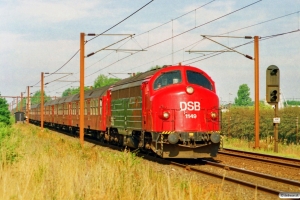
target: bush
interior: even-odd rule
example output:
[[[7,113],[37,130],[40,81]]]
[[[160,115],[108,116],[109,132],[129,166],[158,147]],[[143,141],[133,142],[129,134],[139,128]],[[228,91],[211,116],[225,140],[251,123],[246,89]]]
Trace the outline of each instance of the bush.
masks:
[[[17,129],[13,128],[2,123],[0,123],[0,160],[2,164],[10,164],[17,160],[18,155],[16,151],[17,145],[18,147],[19,140],[16,140],[16,138],[12,136],[19,133],[19,132]]]
[[[230,137],[237,138],[247,138],[252,141],[254,137],[254,126],[255,120],[254,115],[254,111],[253,107],[232,107],[229,111],[222,113],[222,133]],[[300,115],[300,107],[287,107],[279,110],[278,116],[280,117],[280,122],[278,132],[280,141],[284,141],[288,144],[291,143],[296,143],[296,133],[297,131],[296,120]],[[260,115],[260,138],[264,139],[268,137],[273,136],[274,130],[273,122],[274,114],[274,108],[265,108],[260,110],[259,117]],[[298,133],[298,140],[300,140],[300,133]]]
[[[6,100],[2,98],[0,98],[0,123],[5,123],[3,124],[9,125],[11,124],[10,117],[10,111],[8,109],[8,105]]]

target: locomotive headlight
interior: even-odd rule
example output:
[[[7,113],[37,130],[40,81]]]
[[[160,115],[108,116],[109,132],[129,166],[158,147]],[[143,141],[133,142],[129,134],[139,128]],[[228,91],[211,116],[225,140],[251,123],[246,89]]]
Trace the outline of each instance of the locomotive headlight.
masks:
[[[164,111],[163,114],[163,118],[167,119],[171,116],[170,115],[168,112]]]
[[[186,88],[186,92],[189,94],[193,94],[194,92],[194,88],[190,86],[187,86]]]
[[[211,112],[211,117],[214,121],[217,117],[217,113],[215,112]]]

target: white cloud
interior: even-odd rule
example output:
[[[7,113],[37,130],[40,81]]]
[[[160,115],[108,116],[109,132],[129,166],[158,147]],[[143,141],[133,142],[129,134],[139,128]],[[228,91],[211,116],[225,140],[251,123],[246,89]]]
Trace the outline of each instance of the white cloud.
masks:
[[[80,1],[66,0],[60,1],[54,0],[50,1],[36,0],[30,0],[24,1],[18,0],[20,1],[8,1],[2,4],[0,11],[0,16],[5,17],[7,21],[14,20],[31,20],[27,23],[33,22],[48,23],[55,23],[73,20],[81,19],[87,17],[94,18],[92,17],[103,18],[109,15],[114,15],[115,13],[107,7],[108,3],[102,0],[92,0],[88,1],[78,0]],[[7,14],[7,10],[9,10],[9,17],[3,15]]]

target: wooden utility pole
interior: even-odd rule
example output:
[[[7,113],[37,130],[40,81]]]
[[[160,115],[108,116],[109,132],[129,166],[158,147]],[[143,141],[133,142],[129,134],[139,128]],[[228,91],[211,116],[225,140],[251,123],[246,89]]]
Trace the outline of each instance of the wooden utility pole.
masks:
[[[20,105],[20,111],[23,112],[23,92],[21,92],[21,96]]]
[[[20,110],[21,109],[17,106],[19,106],[18,103],[18,98],[17,96],[16,108],[16,112]]]
[[[296,118],[296,143],[298,146],[298,115]]]
[[[275,139],[274,148],[274,152],[278,153],[278,123],[274,123],[274,141]],[[273,106],[275,106],[275,118],[278,118],[278,103],[277,103]]]
[[[26,116],[27,114],[27,119],[26,120],[28,125],[29,123],[29,116],[30,114],[29,109],[30,97],[29,99],[30,93],[29,94],[30,89],[29,91],[29,86],[27,86],[27,103],[26,108],[27,112]]]
[[[259,148],[259,38],[258,36],[254,36],[254,57],[255,65],[254,69],[255,79],[255,147],[256,149]]]
[[[40,111],[41,125],[41,129],[43,132],[44,122],[44,74],[45,73],[41,72],[41,102]]]
[[[82,147],[83,147],[84,141],[84,105],[84,52],[84,43],[85,35],[84,33],[80,33],[80,142]]]

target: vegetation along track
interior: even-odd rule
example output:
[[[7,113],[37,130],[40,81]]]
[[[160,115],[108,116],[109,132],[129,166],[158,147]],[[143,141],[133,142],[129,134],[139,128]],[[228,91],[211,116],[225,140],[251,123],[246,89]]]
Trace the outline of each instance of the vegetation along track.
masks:
[[[192,171],[214,177],[218,178],[245,186],[255,189],[259,191],[263,191],[270,194],[277,195],[283,191],[287,192],[296,191],[296,192],[300,191],[300,182],[295,181],[281,178],[277,178],[272,176],[238,168],[206,160],[202,160],[205,165],[198,166],[192,167],[188,165],[175,162],[155,157],[141,153],[139,153],[139,157],[140,156],[148,160],[163,164],[167,164],[183,168]],[[86,135],[85,137],[85,141],[98,145],[105,146],[115,150],[121,150],[121,147],[117,147],[108,143],[99,142],[93,138]],[[53,130],[71,136],[75,135],[70,134],[65,131],[59,130]],[[196,161],[199,162],[198,158]]]
[[[291,167],[299,169],[300,167],[300,160],[298,159],[289,158],[271,155],[269,155],[258,153],[243,151],[230,149],[226,149],[224,148],[218,152],[220,156],[221,155],[224,155],[238,157],[253,160],[267,163],[274,164],[286,167]]]

